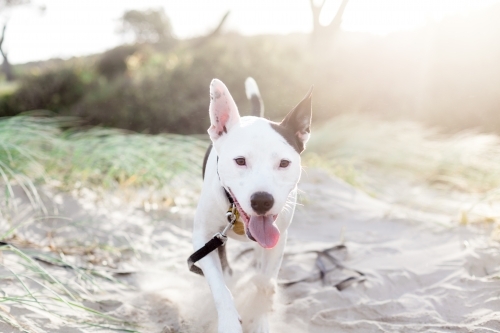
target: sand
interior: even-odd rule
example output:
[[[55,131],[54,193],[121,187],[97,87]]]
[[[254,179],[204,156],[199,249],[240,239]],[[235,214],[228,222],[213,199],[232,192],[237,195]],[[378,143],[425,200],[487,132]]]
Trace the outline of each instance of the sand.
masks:
[[[500,332],[500,246],[491,237],[491,224],[460,225],[459,213],[464,201],[459,194],[440,192],[444,197],[418,185],[395,184],[374,198],[319,170],[308,170],[300,184],[300,202],[289,233],[289,240],[279,279],[281,284],[271,319],[274,332]],[[196,197],[196,191],[186,191],[174,209],[145,211],[142,198],[130,201],[113,195],[100,195],[84,190],[68,195],[45,189],[47,202],[54,201],[59,214],[73,220],[49,219],[20,228],[19,235],[30,241],[18,245],[34,249],[40,253],[53,249],[66,249],[65,259],[86,268],[90,262],[116,280],[97,278],[97,284],[92,287],[80,281],[90,291],[86,296],[85,305],[137,324],[136,329],[141,332],[216,332],[216,317],[210,293],[204,279],[187,271],[186,260],[191,251],[192,199]],[[47,315],[26,307],[10,304],[1,306],[0,310],[34,332],[112,332],[107,329],[90,327]],[[230,241],[228,245],[229,260],[234,270],[234,279],[229,282],[239,307],[252,290],[244,287],[253,269],[250,244]],[[326,263],[332,269],[321,281],[314,252],[340,244],[346,247],[331,252],[347,269]],[[46,270],[59,277],[71,280],[73,270],[40,263]],[[72,249],[84,248],[96,243],[113,245],[116,251],[68,252]],[[365,281],[353,283],[340,291],[334,285],[348,277],[361,277],[356,271],[363,273]],[[19,284],[13,279],[1,286],[4,293],[14,294],[20,290]],[[20,332],[10,325],[0,322],[0,332]],[[6,252],[3,257],[4,265],[14,260]],[[17,222],[31,213],[16,216]],[[288,281],[306,280],[287,286]]]

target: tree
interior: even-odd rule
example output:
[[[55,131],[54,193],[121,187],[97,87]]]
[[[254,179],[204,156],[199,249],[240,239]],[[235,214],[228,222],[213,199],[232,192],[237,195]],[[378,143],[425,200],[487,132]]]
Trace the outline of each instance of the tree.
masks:
[[[14,76],[13,72],[12,67],[8,59],[8,55],[4,48],[4,43],[8,20],[4,24],[2,29],[2,33],[0,39],[0,53],[3,57],[2,70],[6,77],[7,81],[14,81]],[[0,0],[0,13],[4,13],[7,10],[15,6],[27,4],[31,1],[29,0]]]
[[[230,14],[230,11],[227,11],[222,17],[219,22],[217,26],[211,31],[205,35],[194,39],[194,43],[193,45],[194,47],[198,47],[206,43],[214,37],[220,35],[220,34],[225,23],[227,19]]]
[[[14,75],[12,69],[12,67],[8,59],[8,56],[3,47],[3,44],[5,36],[5,32],[7,27],[7,23],[5,23],[2,30],[2,34],[0,38],[0,52],[3,58],[2,69],[2,70],[5,75],[7,81],[13,81],[14,79]]]
[[[156,9],[150,9],[145,11],[135,10],[126,11],[121,18],[122,24],[120,31],[122,33],[133,33],[136,43],[152,43],[167,44],[173,40],[172,29],[170,21],[162,9],[154,10]]]
[[[326,0],[320,0],[320,4],[316,4],[314,0],[309,0],[312,12],[313,20],[312,43],[313,41],[314,46],[323,45],[329,46],[332,42],[335,36],[340,29],[340,26],[342,22],[342,17],[349,0],[342,0],[342,1],[333,20],[326,26],[322,26],[319,21],[321,12],[325,4]]]

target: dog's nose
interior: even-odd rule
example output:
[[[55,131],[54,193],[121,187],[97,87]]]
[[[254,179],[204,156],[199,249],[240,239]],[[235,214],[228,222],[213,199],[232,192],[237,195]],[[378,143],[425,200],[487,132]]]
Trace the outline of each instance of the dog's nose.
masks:
[[[272,195],[266,192],[257,192],[253,194],[252,195],[250,199],[251,201],[251,206],[256,213],[260,215],[264,214],[271,209],[274,204],[274,199]]]

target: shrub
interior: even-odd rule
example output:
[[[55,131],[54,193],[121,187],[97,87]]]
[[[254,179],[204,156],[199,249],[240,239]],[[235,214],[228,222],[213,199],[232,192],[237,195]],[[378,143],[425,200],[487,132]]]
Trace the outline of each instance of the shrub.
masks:
[[[66,68],[62,69],[48,71],[38,75],[32,75],[24,77],[21,82],[19,89],[10,95],[5,95],[0,104],[1,115],[13,115],[25,111],[41,109],[51,110],[57,113],[68,109],[73,105],[84,95],[85,91],[86,85],[78,74],[75,69]]]
[[[145,60],[129,68],[126,75],[122,75],[111,81],[102,79],[72,110],[72,114],[80,116],[92,125],[102,125],[152,133],[166,132],[183,134],[204,133],[208,127],[209,83],[214,77],[223,80],[229,88],[242,114],[248,114],[250,107],[244,92],[244,82],[247,76],[255,77],[261,88],[266,106],[266,116],[275,119],[281,119],[304,95],[311,83],[300,46],[293,43],[275,43],[271,37],[244,37],[236,35],[226,35],[214,39],[198,48],[194,48],[187,42],[168,53],[155,52],[142,57],[143,50],[138,51],[134,56]]]
[[[127,69],[127,58],[134,54],[139,48],[137,45],[122,45],[107,51],[102,54],[97,62],[96,67],[97,72],[102,75],[109,79],[112,79],[120,75],[125,73]]]

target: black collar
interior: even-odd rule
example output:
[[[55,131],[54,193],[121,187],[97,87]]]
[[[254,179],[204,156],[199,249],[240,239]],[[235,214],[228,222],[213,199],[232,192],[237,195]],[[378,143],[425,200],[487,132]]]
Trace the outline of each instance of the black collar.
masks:
[[[233,198],[229,192],[226,188],[222,186],[223,189],[226,197],[231,205],[235,204],[234,203],[234,199]],[[219,159],[217,155],[217,168],[216,168],[219,179],[220,181],[220,176],[218,172],[218,161]]]

